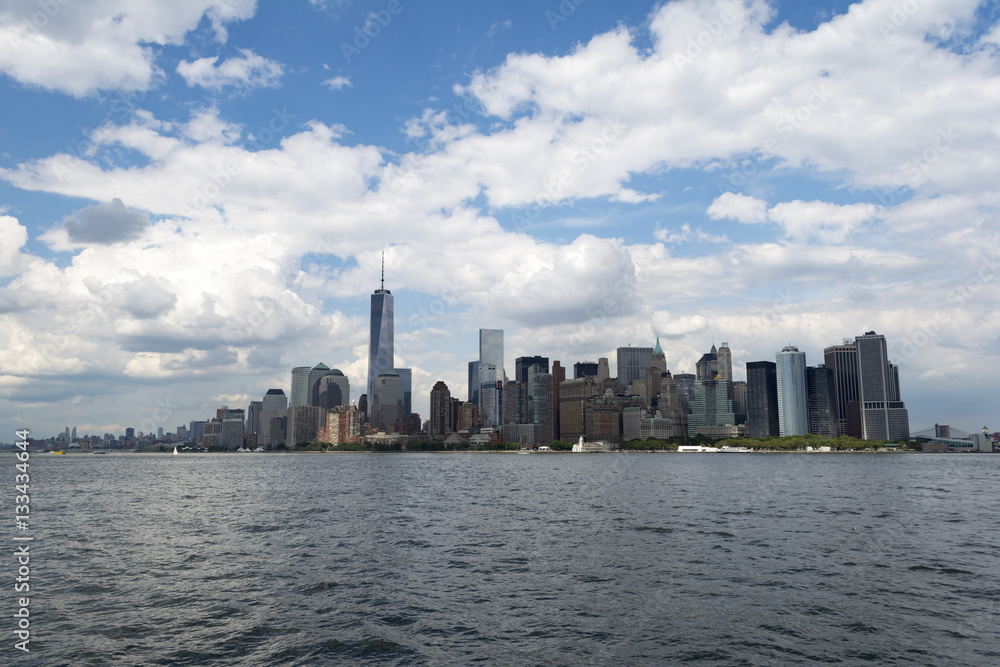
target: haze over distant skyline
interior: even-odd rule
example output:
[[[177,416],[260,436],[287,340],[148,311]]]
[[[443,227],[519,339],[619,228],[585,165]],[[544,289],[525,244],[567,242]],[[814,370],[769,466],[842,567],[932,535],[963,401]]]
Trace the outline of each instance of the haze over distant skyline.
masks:
[[[1000,367],[1000,250],[996,184],[1000,171],[1000,5],[970,0],[779,2],[735,1],[488,3],[330,0],[59,3],[11,0],[0,15],[0,359],[0,442],[22,426],[45,438],[73,425],[82,433],[119,432],[162,414],[164,430],[212,415],[221,404],[244,408],[274,386],[289,392],[291,368],[323,362],[344,372],[359,389],[367,380],[370,296],[379,286],[381,253],[395,309],[395,367],[413,369],[413,409],[427,420],[429,391],[438,379],[465,398],[468,362],[477,358],[479,328],[504,329],[505,367],[519,356],[543,355],[564,365],[608,357],[621,345],[651,346],[659,334],[671,372],[689,372],[713,343],[730,343],[735,379],[745,379],[745,362],[768,359],[791,343],[815,366],[824,348],[871,330],[886,335],[914,432],[940,421],[966,430],[999,429],[994,370]]]

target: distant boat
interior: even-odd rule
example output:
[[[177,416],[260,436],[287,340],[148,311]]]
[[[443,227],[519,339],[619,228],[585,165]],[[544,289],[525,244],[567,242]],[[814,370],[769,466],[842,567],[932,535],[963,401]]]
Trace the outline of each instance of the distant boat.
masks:
[[[252,452],[264,452],[266,451],[264,447],[260,446],[252,450]]]
[[[107,453],[107,451],[94,451],[93,454],[98,455],[108,454]]]
[[[178,456],[179,454],[179,453],[176,446],[175,446],[172,453],[173,456]]]
[[[57,450],[59,451],[53,451],[52,454],[55,455],[65,455],[65,452],[61,450]]]

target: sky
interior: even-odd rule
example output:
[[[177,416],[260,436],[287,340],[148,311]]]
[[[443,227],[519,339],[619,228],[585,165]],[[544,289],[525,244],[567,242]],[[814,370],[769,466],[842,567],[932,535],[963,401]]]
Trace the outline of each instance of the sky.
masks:
[[[366,384],[370,298],[385,257],[385,287],[395,295],[395,366],[413,368],[413,408],[426,419],[430,388],[440,379],[465,400],[468,362],[477,358],[479,328],[504,329],[507,373],[518,356],[541,355],[571,365],[608,356],[614,374],[616,347],[662,345],[673,373],[692,372],[700,355],[725,341],[732,350],[735,380],[745,379],[745,366],[795,344],[815,366],[826,348],[870,330],[885,334],[914,432],[942,422],[965,430],[1000,429],[996,372],[1000,365],[998,178],[1000,174],[1000,4],[970,0],[876,0],[803,3],[773,0],[582,1],[266,0],[6,0],[0,14],[0,441],[14,441],[17,427],[46,438],[74,425],[80,434],[165,429],[213,416],[220,405],[245,408],[272,387],[290,391],[290,368],[325,363],[349,376],[355,402]]]

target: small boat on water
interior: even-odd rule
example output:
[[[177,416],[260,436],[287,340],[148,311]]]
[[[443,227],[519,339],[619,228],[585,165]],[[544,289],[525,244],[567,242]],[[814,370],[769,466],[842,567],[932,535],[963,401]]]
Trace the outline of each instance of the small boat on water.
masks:
[[[52,455],[65,455],[65,453],[63,450],[51,451]]]
[[[176,446],[175,446],[172,453],[173,456],[178,456],[179,454],[179,453]]]

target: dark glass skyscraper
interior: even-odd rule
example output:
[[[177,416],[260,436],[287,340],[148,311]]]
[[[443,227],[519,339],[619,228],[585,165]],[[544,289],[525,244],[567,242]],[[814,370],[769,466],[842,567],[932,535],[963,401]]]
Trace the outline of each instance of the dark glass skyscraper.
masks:
[[[832,346],[824,349],[824,356],[825,366],[833,371],[834,377],[835,405],[836,412],[835,421],[837,435],[849,435],[860,438],[862,434],[859,427],[852,432],[848,428],[848,406],[851,401],[857,401],[859,397],[857,348],[852,341],[846,339],[842,345]]]
[[[780,432],[778,408],[776,363],[768,361],[747,362],[747,437],[758,438],[778,436]]]
[[[384,264],[381,284],[381,288],[373,293],[371,297],[371,313],[369,363],[367,384],[369,404],[368,417],[371,418],[371,406],[375,382],[379,375],[392,372],[394,368],[393,323],[393,297],[390,292],[384,288]]]

